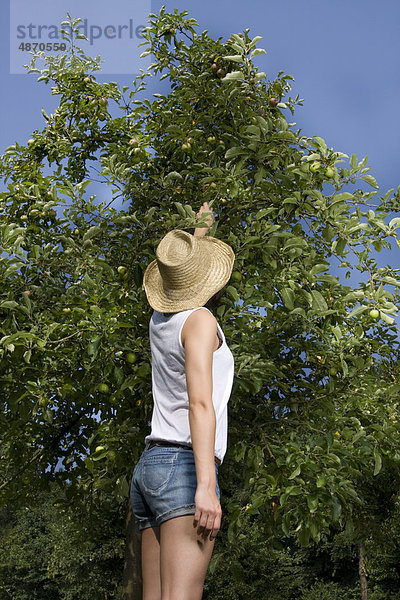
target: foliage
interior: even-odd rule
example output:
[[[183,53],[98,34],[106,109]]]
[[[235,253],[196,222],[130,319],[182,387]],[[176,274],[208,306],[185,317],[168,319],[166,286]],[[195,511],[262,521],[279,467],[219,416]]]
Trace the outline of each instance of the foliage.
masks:
[[[118,598],[123,564],[124,541],[118,530],[118,514],[111,520],[103,521],[101,527],[94,530],[91,526],[84,528],[72,518],[57,500],[60,491],[52,485],[51,491],[39,494],[35,506],[23,506],[15,510],[3,507],[0,516],[0,536],[2,552],[0,562],[0,598],[6,600],[10,598],[17,600],[54,600],[93,600],[93,598]]]
[[[89,600],[100,598],[119,598],[125,541],[124,516],[117,510],[105,516],[100,510],[84,528],[59,499],[67,493],[68,483],[61,489],[52,484],[49,492],[38,493],[34,505],[17,507],[11,505],[0,510],[0,600],[16,599]],[[272,600],[314,600],[318,598],[355,600],[359,598],[357,549],[343,532],[338,530],[303,548],[298,542],[295,535],[267,538],[258,520],[242,530],[245,542],[239,560],[232,556],[227,536],[228,523],[225,519],[222,532],[217,538],[217,559],[208,571],[203,598],[217,598],[221,600],[239,600],[256,597]],[[367,541],[369,596],[374,600],[398,600],[399,558],[399,516],[397,510],[381,523],[382,535],[381,545],[372,539]]]
[[[369,503],[370,488],[364,482],[379,486],[379,476],[389,472],[398,490],[400,458],[398,396],[400,386],[395,364],[398,347],[395,319],[400,282],[396,268],[380,267],[373,255],[397,237],[398,217],[386,222],[399,208],[399,191],[390,190],[381,197],[366,160],[331,149],[320,136],[305,137],[286,118],[302,100],[289,97],[291,76],[280,72],[272,82],[254,64],[260,36],[250,38],[248,29],[224,42],[196,32],[196,21],[183,12],[166,13],[163,6],[158,15],[151,15],[144,36],[145,54],[151,53],[156,61],[135,79],[131,90],[111,82],[99,84],[93,74],[100,66],[78,47],[77,19],[65,21],[64,37],[70,50],[60,58],[35,54],[29,68],[59,96],[59,107],[50,115],[43,111],[45,126],[24,145],[15,143],[0,157],[0,173],[7,187],[0,195],[0,277],[5,284],[0,291],[1,473],[4,499],[27,498],[38,485],[47,490],[49,479],[69,480],[67,503],[85,521],[101,507],[106,513],[126,504],[132,467],[140,452],[151,414],[151,371],[147,328],[151,312],[141,286],[143,270],[152,258],[159,239],[172,228],[190,229],[196,226],[195,210],[207,199],[219,216],[210,232],[232,245],[236,255],[235,270],[217,313],[235,357],[235,383],[230,404],[229,450],[225,459],[225,489],[233,492],[225,506],[229,521],[227,536],[233,560],[240,555],[244,542],[239,530],[256,520],[268,536],[295,535],[303,546],[317,541],[334,526],[346,527],[356,542],[378,513]],[[168,93],[141,98],[148,77],[159,75],[169,83]],[[111,189],[111,200],[98,201],[87,193],[92,173]],[[362,279],[356,289],[344,284],[331,272],[334,261],[349,275],[355,268]],[[118,198],[129,205],[126,212],[111,206]],[[55,470],[60,458],[65,470]],[[133,351],[135,363],[126,359]]]

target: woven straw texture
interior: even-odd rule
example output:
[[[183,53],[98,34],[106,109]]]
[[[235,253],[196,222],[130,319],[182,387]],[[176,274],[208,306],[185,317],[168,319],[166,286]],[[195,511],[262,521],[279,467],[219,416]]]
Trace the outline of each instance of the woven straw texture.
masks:
[[[178,312],[203,305],[228,282],[232,271],[235,257],[233,250],[229,245],[211,236],[197,237],[180,230],[172,230],[160,242],[156,251],[156,259],[149,264],[144,274],[143,283],[147,298],[152,308],[160,312]]]

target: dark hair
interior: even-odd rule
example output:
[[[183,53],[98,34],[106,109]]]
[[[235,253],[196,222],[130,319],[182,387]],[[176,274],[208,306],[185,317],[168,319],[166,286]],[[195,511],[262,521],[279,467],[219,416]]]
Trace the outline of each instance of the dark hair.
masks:
[[[223,293],[223,289],[221,289],[212,296],[204,305],[204,307],[205,307],[212,311],[214,310],[219,306],[221,297]]]
[[[223,292],[223,289],[221,289],[212,296],[203,306],[213,312],[219,305]],[[164,316],[171,316],[176,313],[171,312],[173,313],[163,313]]]

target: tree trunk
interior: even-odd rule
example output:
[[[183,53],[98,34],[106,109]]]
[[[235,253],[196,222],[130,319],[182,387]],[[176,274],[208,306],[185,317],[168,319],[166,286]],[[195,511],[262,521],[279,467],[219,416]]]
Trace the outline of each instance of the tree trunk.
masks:
[[[367,600],[368,595],[367,584],[367,576],[366,574],[365,563],[364,544],[361,542],[359,545],[359,572],[361,591],[361,600]]]
[[[142,600],[142,588],[141,565],[141,535],[135,521],[132,510],[130,501],[129,499],[126,521],[126,539],[124,563],[122,593],[122,600]]]

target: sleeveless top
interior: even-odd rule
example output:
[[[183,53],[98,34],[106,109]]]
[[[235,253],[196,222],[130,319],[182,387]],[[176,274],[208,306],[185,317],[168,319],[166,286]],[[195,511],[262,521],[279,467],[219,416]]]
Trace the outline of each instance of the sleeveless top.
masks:
[[[145,438],[146,442],[153,440],[166,441],[191,445],[191,438],[189,420],[189,401],[187,392],[185,366],[185,352],[181,339],[181,331],[186,320],[192,312],[201,309],[209,310],[204,307],[182,311],[166,317],[162,312],[154,311],[149,324],[149,329],[152,358],[152,390],[154,402],[151,425],[151,433]],[[227,431],[228,427],[227,406],[232,387],[234,371],[234,361],[232,353],[228,347],[221,326],[217,323],[218,334],[222,343],[213,354],[212,379],[213,385],[212,399],[216,417],[215,450],[215,455],[222,463],[227,447]]]

